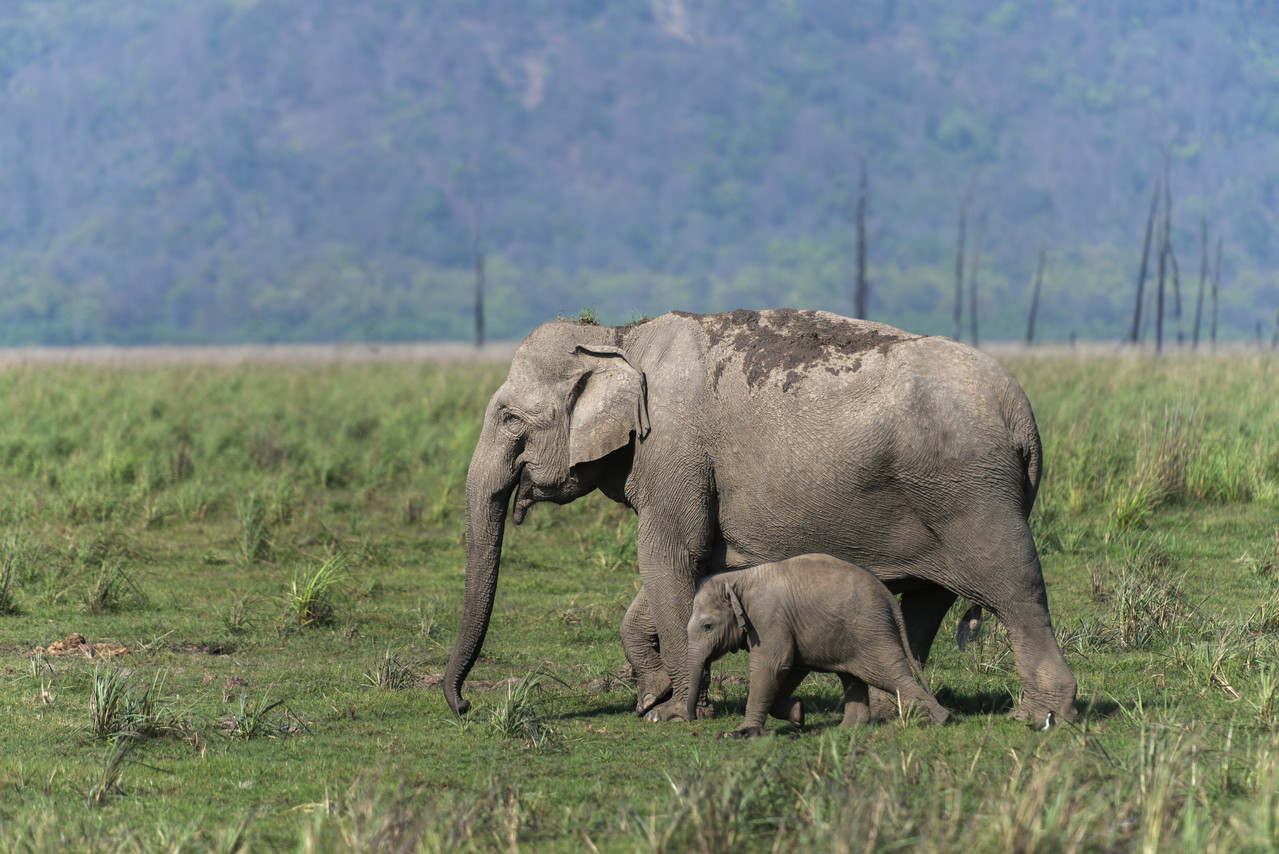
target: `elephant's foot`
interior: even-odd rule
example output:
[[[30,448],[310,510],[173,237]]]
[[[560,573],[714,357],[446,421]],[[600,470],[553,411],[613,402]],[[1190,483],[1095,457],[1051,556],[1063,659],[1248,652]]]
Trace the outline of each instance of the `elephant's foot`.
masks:
[[[637,684],[637,700],[636,715],[643,718],[655,707],[671,697],[673,687],[670,679],[664,673],[659,676],[641,676]]]
[[[643,715],[644,719],[653,722],[687,721],[686,703],[682,701],[678,702],[674,699],[670,699],[653,706]],[[704,699],[699,701],[697,709],[697,716],[699,720],[714,718],[714,708],[709,700]]]
[[[766,734],[765,728],[754,726],[743,726],[733,731],[723,733],[718,737],[723,738],[738,738],[736,739],[758,737]]]
[[[770,715],[775,718],[787,721],[794,726],[801,729],[804,727],[805,717],[803,702],[795,696],[776,701],[770,709]]]
[[[1023,698],[1022,703],[1010,713],[1011,718],[1031,724],[1044,721],[1051,713],[1053,721],[1057,724],[1072,723],[1078,720],[1079,713],[1074,703],[1054,705],[1043,702],[1033,702]]]
[[[900,709],[898,698],[895,693],[889,693],[877,688],[869,687],[869,717],[861,723],[888,721],[897,719],[900,715]]]

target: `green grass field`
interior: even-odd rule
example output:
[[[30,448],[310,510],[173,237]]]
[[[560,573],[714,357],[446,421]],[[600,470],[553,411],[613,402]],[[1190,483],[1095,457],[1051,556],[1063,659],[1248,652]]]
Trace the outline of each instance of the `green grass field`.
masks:
[[[472,714],[454,721],[437,686],[456,631],[463,576],[461,493],[482,410],[506,366],[408,364],[7,368],[0,376],[0,753],[0,851],[467,850],[725,851],[1133,851],[1274,850],[1279,834],[1279,360],[1264,358],[1006,357],[1035,405],[1047,454],[1046,475],[1033,519],[1058,632],[1081,687],[1082,722],[1039,734],[1008,718],[1018,687],[1007,642],[990,621],[976,646],[959,653],[945,628],[927,670],[953,722],[936,730],[902,721],[857,731],[837,729],[838,680],[814,677],[799,690],[810,710],[808,730],[745,742],[715,738],[736,724],[746,697],[744,654],[719,662],[713,691],[721,716],[695,725],[654,726],[636,719],[616,628],[637,587],[634,517],[597,495],[564,507],[539,506],[509,535],[489,640],[468,685]],[[76,634],[129,649],[116,657],[35,652]]]

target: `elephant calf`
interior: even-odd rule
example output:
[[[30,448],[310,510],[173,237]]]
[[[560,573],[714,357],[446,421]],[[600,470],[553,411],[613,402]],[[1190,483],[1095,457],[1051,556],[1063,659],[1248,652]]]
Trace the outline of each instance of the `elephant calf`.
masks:
[[[636,677],[637,715],[653,720],[658,720],[654,708],[671,697],[673,686],[672,681],[662,668],[659,637],[649,609],[645,591],[641,589],[624,616],[620,631],[624,653]],[[788,696],[776,698],[770,709],[770,715],[800,727],[804,724],[804,711],[800,699]],[[706,719],[713,716],[714,711],[708,699],[703,695],[698,697],[697,719]]]
[[[689,649],[688,670],[691,680],[689,719],[694,721],[701,676],[708,665],[725,654],[748,648],[750,656],[750,682],[745,719],[733,735],[750,736],[762,733],[766,718],[780,698],[789,698],[810,671],[838,673],[844,687],[844,726],[864,724],[871,720],[868,685],[897,696],[902,705],[913,704],[922,709],[932,724],[942,724],[950,715],[921,683],[922,673],[910,652],[901,611],[896,599],[873,574],[851,563],[826,555],[810,554],[744,569],[726,571],[706,577],[697,590],[688,629]]]

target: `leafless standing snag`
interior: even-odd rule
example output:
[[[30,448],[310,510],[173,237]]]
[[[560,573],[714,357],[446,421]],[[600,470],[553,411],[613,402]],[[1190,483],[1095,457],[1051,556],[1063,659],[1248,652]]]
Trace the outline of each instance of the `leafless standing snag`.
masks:
[[[1208,239],[1206,217],[1201,217],[1201,266],[1194,324],[1192,342],[1192,349],[1197,349],[1199,343],[1206,283],[1208,276]]]
[[[962,324],[964,296],[964,255],[966,239],[967,212],[971,194],[971,184],[969,189],[961,199],[959,213],[955,268],[955,292],[953,309],[951,338],[957,341],[962,340]]]
[[[1132,324],[1129,335],[1129,343],[1135,345],[1140,341],[1142,307],[1144,295],[1144,286],[1148,268],[1148,262],[1154,223],[1161,191],[1161,183],[1157,180],[1152,196],[1146,225],[1139,273],[1137,284]]]
[[[1211,349],[1215,353],[1217,340],[1218,301],[1221,269],[1222,245],[1222,238],[1219,234],[1216,246],[1214,270],[1212,282],[1211,323]]]
[[[1046,251],[1041,248],[1038,267],[1034,282],[1028,320],[1026,339],[1027,346],[1033,345],[1036,319],[1046,262]]]
[[[974,242],[972,263],[969,272],[970,312],[972,347],[979,347],[978,320],[978,275],[980,264],[981,241],[985,218],[983,216],[978,219]]]
[[[856,279],[854,287],[854,317],[866,320],[868,295],[867,266],[866,214],[868,188],[867,161],[862,157],[860,163],[859,193],[855,213],[855,219],[857,250],[856,267]]]
[[[1169,153],[1166,146],[1163,150],[1164,176],[1163,183],[1164,201],[1157,269],[1156,328],[1156,354],[1162,353],[1163,337],[1163,326],[1165,311],[1165,294],[1167,263],[1170,250],[1170,230],[1171,208]]]
[[[474,336],[476,349],[482,349],[485,343],[485,255],[483,243],[483,226],[481,212],[478,203],[475,208],[472,228],[475,283]]]

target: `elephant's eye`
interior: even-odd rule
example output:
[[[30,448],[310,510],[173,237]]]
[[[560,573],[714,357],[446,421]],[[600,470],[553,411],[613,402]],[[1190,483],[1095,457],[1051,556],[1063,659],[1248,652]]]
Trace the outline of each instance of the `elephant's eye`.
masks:
[[[505,410],[499,415],[499,419],[501,426],[509,430],[519,430],[523,424],[523,420],[517,414],[510,410]]]
[[[713,631],[713,623],[708,621],[703,623],[702,626],[703,631],[708,632]]]

